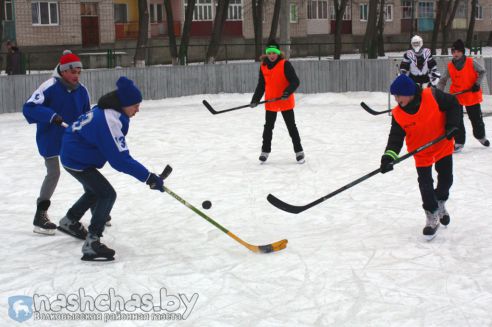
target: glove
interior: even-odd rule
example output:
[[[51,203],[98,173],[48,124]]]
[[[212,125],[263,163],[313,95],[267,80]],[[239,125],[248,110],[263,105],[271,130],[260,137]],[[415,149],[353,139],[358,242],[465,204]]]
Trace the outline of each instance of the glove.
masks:
[[[289,99],[287,98],[291,95],[290,94],[288,91],[284,91],[281,97],[282,101],[283,100]]]
[[[458,127],[454,126],[447,126],[446,129],[446,138],[449,140],[453,138],[457,135],[459,130]]]
[[[471,87],[471,91],[474,92],[478,92],[480,89],[480,85],[475,84]]]
[[[59,125],[61,126],[63,122],[63,118],[60,115],[56,114],[55,115],[51,120],[51,123],[54,124]]]
[[[147,185],[149,185],[150,189],[157,190],[161,191],[159,192],[164,192],[164,180],[159,176],[151,172],[146,182]]]
[[[391,150],[387,150],[383,156],[381,158],[381,163],[380,167],[381,171],[383,174],[392,170],[393,170],[394,161],[398,158],[398,156],[395,152]]]
[[[255,108],[258,104],[258,102],[254,102],[252,101],[249,106],[251,107],[249,108]]]

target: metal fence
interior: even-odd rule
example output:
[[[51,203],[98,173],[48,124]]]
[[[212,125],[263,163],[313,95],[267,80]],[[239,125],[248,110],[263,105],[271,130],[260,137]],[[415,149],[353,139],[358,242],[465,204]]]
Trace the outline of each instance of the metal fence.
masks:
[[[81,79],[88,89],[91,96],[91,102],[95,103],[99,97],[115,88],[115,82],[119,76],[126,76],[134,80],[141,90],[145,99],[158,99],[199,94],[238,93],[253,93],[257,82],[259,69],[258,63],[236,63],[227,65],[223,64],[205,65],[201,64],[184,66],[156,66],[141,68],[133,68],[86,70],[82,73]],[[387,92],[389,86],[395,75],[395,59],[352,59],[350,60],[293,60],[292,63],[301,81],[301,85],[297,92],[308,93],[362,91],[376,91]],[[43,81],[49,78],[50,74],[0,76],[0,113],[17,112],[21,111],[23,104]],[[484,58],[487,73],[488,86],[492,85],[492,58]],[[440,67],[444,67],[444,58],[437,58]],[[484,88],[487,94],[491,91]]]

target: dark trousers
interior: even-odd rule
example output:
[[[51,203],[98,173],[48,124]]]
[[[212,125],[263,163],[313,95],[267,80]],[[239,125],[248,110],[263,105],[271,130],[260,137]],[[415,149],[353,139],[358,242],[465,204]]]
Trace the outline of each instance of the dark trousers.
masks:
[[[432,166],[422,167],[417,167],[418,181],[424,209],[433,213],[438,207],[437,201],[446,201],[449,196],[449,191],[453,183],[453,169],[452,154],[443,158],[435,163],[435,169],[437,173],[437,186],[435,190],[433,185],[434,181],[432,177]]]
[[[473,129],[473,134],[476,139],[481,139],[485,137],[485,127],[484,123],[480,104],[476,104],[474,105],[465,107]],[[466,138],[466,133],[463,118],[463,111],[462,113],[462,118],[460,121],[459,132],[455,138],[455,142],[459,144],[465,144]]]
[[[117,196],[115,191],[107,179],[95,168],[91,168],[80,172],[67,169],[66,170],[83,185],[84,193],[68,211],[66,216],[71,220],[79,221],[90,208],[92,212],[92,218],[89,228],[89,233],[102,236],[107,218],[109,216]]]
[[[295,121],[294,110],[290,109],[291,110],[281,111],[284,120],[293,143],[294,151],[297,152],[303,151],[299,134]],[[262,152],[271,153],[271,143],[273,131],[277,115],[277,112],[270,111],[266,110],[265,119],[265,123],[264,127],[263,136]]]

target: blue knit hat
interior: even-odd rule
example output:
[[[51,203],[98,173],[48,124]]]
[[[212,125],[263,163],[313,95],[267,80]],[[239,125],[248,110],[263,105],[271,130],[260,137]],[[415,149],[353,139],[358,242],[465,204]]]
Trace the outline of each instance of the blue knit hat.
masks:
[[[129,106],[142,102],[142,95],[139,89],[135,85],[133,81],[124,76],[121,76],[116,83],[117,88],[116,92],[117,96],[123,108]]]
[[[391,85],[390,90],[391,94],[394,95],[411,96],[415,94],[417,90],[416,84],[415,83],[411,78],[404,74],[401,74],[395,79]]]

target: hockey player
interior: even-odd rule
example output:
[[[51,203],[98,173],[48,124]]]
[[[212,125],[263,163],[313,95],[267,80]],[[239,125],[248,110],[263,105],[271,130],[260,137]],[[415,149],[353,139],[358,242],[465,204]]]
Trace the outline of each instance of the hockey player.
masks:
[[[466,108],[467,113],[472,125],[474,137],[484,146],[489,147],[490,143],[486,136],[484,123],[480,104],[482,101],[482,91],[480,87],[482,81],[485,76],[486,72],[485,68],[472,58],[464,56],[465,48],[463,41],[459,39],[454,43],[451,51],[453,56],[452,61],[448,63],[447,69],[444,73],[438,85],[439,89],[444,90],[448,79],[451,78],[450,94],[464,91],[468,92],[456,95],[459,103]],[[461,108],[461,116],[460,129],[455,139],[455,152],[461,151],[464,146],[466,138],[466,134],[463,118],[463,111]]]
[[[460,107],[455,97],[434,88],[426,88],[422,91],[407,75],[399,75],[392,84],[390,90],[398,104],[392,111],[392,123],[385,152],[381,159],[381,172],[385,173],[393,169],[393,162],[397,159],[405,138],[408,151],[412,151],[442,135],[446,134],[446,139],[414,155],[420,192],[426,216],[426,224],[423,230],[424,237],[430,240],[435,237],[440,224],[449,225],[450,217],[445,207],[445,203],[449,196],[449,191],[453,181],[452,155],[453,151],[453,137],[458,130]],[[437,185],[434,190],[432,174],[433,164],[437,173]]]
[[[407,50],[400,65],[400,74],[405,74],[421,86],[427,83],[431,83],[431,85],[436,86],[440,77],[440,73],[438,72],[437,65],[431,53],[430,49],[426,48],[423,48],[423,41],[421,37],[416,34],[411,40],[412,49]]]
[[[106,219],[109,215],[116,199],[116,193],[110,183],[98,170],[107,162],[116,170],[130,175],[142,182],[146,182],[150,188],[164,192],[163,179],[159,176],[150,172],[141,164],[131,157],[125,137],[128,132],[130,119],[138,112],[142,96],[140,91],[130,79],[121,76],[116,83],[117,89],[103,96],[91,111],[83,115],[65,131],[61,153],[61,161],[66,171],[81,183],[85,192],[60,221],[59,228],[78,238],[85,239],[82,249],[83,256],[82,260],[92,261],[100,259],[113,260],[115,252],[100,242],[105,226]],[[79,221],[89,208],[93,208],[91,221],[87,232],[85,228]]]
[[[261,62],[258,83],[250,104],[251,108],[256,107],[264,94],[266,100],[277,98],[283,98],[281,100],[265,104],[266,113],[263,134],[263,142],[261,152],[259,159],[262,164],[266,161],[271,151],[271,142],[274,127],[278,111],[281,112],[290,136],[292,140],[297,162],[301,164],[305,162],[305,158],[298,130],[295,121],[294,111],[295,101],[293,93],[298,87],[300,83],[295,71],[293,67],[289,61],[285,60],[279,46],[274,40],[270,40],[265,51],[265,55],[261,55]]]
[[[42,184],[39,196],[37,200],[37,209],[33,220],[34,232],[49,235],[54,235],[57,226],[50,221],[47,211],[51,203],[51,198],[56,188],[60,175],[59,156],[64,128],[61,123],[71,124],[82,114],[90,110],[90,103],[88,91],[79,81],[82,68],[82,64],[79,57],[65,49],[51,78],[43,83],[32,95],[23,106],[23,113],[28,122],[37,124],[36,140],[39,153],[44,159],[47,173]]]

